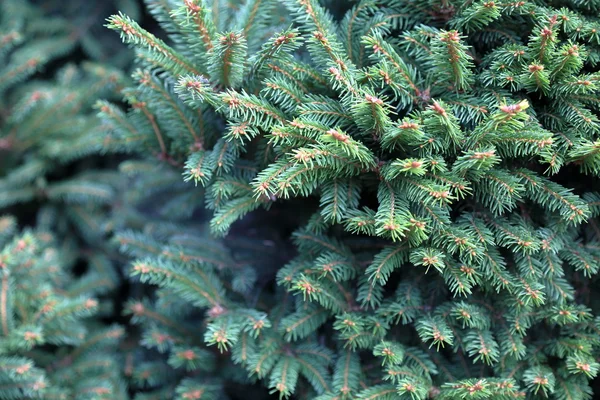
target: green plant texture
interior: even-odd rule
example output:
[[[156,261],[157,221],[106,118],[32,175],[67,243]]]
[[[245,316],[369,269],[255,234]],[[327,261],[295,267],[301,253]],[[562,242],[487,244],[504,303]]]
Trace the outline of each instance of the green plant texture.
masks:
[[[117,322],[123,336],[108,344],[115,395],[141,399],[247,399],[278,398],[326,400],[527,399],[585,400],[593,398],[600,361],[600,321],[596,288],[600,257],[600,1],[562,0],[491,1],[479,0],[163,0],[144,2],[149,18],[119,12],[104,22],[131,48],[132,69],[101,58],[60,69],[46,90],[26,72],[10,79],[8,117],[1,120],[0,146],[11,149],[0,184],[0,205],[25,216],[26,204],[37,209],[36,227],[24,232],[47,232],[69,249],[57,256],[76,283],[92,279],[111,283],[97,296],[102,319],[76,314],[110,331]],[[0,50],[11,59],[0,78],[28,65],[27,50]],[[10,273],[11,281],[29,284],[31,277]],[[85,58],[106,53],[90,49]]]

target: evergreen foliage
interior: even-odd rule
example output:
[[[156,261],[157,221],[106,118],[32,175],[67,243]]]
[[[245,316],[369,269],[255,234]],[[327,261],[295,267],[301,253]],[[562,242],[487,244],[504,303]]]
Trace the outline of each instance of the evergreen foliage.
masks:
[[[595,297],[600,258],[600,0],[493,1],[481,0],[146,0],[146,8],[163,31],[144,29],[134,12],[109,16],[106,25],[136,52],[130,80],[119,69],[91,62],[57,68],[52,81],[33,74],[80,46],[91,59],[105,61],[109,52],[94,45],[94,34],[77,35],[70,19],[43,19],[40,9],[14,0],[4,0],[0,22],[0,178],[0,205],[37,224],[14,237],[17,223],[9,217],[0,218],[0,398],[114,398],[157,399],[288,398],[324,400],[527,399],[590,400],[600,365],[600,315]],[[122,283],[112,264],[122,265],[130,281]],[[128,320],[127,333],[111,322]]]
[[[336,2],[337,18],[315,0],[248,1],[230,11],[198,0],[179,2],[152,3],[149,9],[170,38],[168,45],[122,13],[109,18],[108,26],[135,48],[139,68],[133,75],[137,85],[124,91],[131,108],[126,114],[106,101],[98,104],[101,117],[114,129],[106,142],[112,151],[129,151],[167,161],[204,194],[206,207],[215,211],[210,223],[212,235],[225,236],[235,222],[258,209],[280,204],[288,214],[296,212],[290,198],[320,198],[311,218],[298,219],[294,239],[299,255],[276,271],[276,288],[266,291],[259,280],[244,285],[248,298],[236,296],[236,264],[211,255],[217,246],[196,253],[182,245],[176,252],[168,242],[124,232],[117,237],[134,259],[131,275],[160,288],[154,303],[134,303],[131,308],[157,307],[179,327],[196,319],[178,313],[181,301],[204,315],[203,343],[193,352],[204,367],[204,346],[213,346],[246,372],[217,374],[232,379],[258,379],[279,397],[334,399],[510,398],[542,395],[561,400],[591,398],[590,379],[596,376],[599,336],[595,304],[588,295],[600,264],[598,228],[598,194],[592,191],[600,173],[598,106],[598,2],[395,1],[365,0],[343,6]],[[169,346],[147,340],[154,348],[169,348],[169,362],[177,369],[184,365],[178,339]],[[191,398],[202,391],[183,379],[178,387]],[[157,321],[146,326],[146,338],[169,326]]]
[[[78,48],[98,46],[101,40],[90,37],[89,28],[97,22],[87,14],[87,24],[79,24],[82,16],[69,7],[62,15],[50,15],[49,11],[64,2],[46,2],[43,7],[22,1],[7,0],[0,2],[0,213],[8,209],[15,217],[0,217],[0,399],[129,399],[118,350],[125,335],[124,328],[114,324],[114,310],[120,300],[114,296],[121,280],[113,264],[105,235],[112,230],[113,209],[117,200],[118,188],[122,178],[116,173],[99,169],[100,164],[93,156],[102,151],[102,129],[91,106],[98,96],[114,96],[125,83],[125,76],[120,71],[89,60],[81,62],[73,56]],[[19,235],[14,232],[17,225],[34,225]],[[128,56],[122,53],[114,59],[126,60]],[[102,7],[110,7],[113,2],[105,2]]]
[[[93,272],[82,276],[74,276],[70,271],[68,260],[72,260],[76,255],[73,248],[59,248],[51,234],[41,230],[31,230],[15,234],[16,220],[4,215],[0,220],[0,399],[127,399],[128,395],[116,354],[119,343],[124,334],[123,328],[118,326],[105,326],[98,320],[91,318],[98,312],[100,305],[96,297],[103,289]]]
[[[103,146],[101,131],[90,106],[98,96],[112,96],[124,82],[124,76],[117,70],[112,70],[100,65],[87,62],[81,66],[69,65],[59,68],[54,80],[37,79],[36,73],[73,49],[78,43],[76,35],[71,32],[71,26],[66,20],[41,17],[38,9],[18,1],[4,1],[2,5],[2,47],[0,53],[4,66],[0,72],[0,95],[2,110],[0,122],[0,149],[2,156],[2,176],[0,180],[0,208],[36,200],[64,201],[76,204],[92,203],[105,204],[110,202],[111,189],[105,185],[94,186],[93,172],[88,165],[82,176],[57,182],[51,176],[59,174],[61,168],[72,167],[74,162],[100,152]]]
[[[248,398],[262,398],[268,393],[252,387],[236,391],[230,390],[233,383],[249,385],[257,380],[235,365],[248,357],[248,351],[238,348],[232,359],[229,355],[233,344],[245,342],[248,347],[270,324],[264,308],[275,306],[276,299],[259,299],[257,292],[284,262],[275,242],[283,242],[275,237],[267,241],[263,236],[245,231],[243,235],[231,234],[227,243],[209,238],[209,227],[203,214],[187,215],[189,203],[202,207],[202,199],[183,182],[180,174],[167,165],[154,165],[150,162],[128,161],[121,164],[121,171],[126,174],[131,184],[125,196],[121,215],[127,215],[114,239],[115,243],[126,256],[136,259],[127,270],[135,282],[149,283],[160,288],[155,291],[149,286],[134,285],[129,299],[124,308],[125,315],[131,318],[130,343],[126,348],[131,389],[136,393],[135,399],[225,399],[227,393]],[[201,322],[206,318],[216,323],[208,325]],[[228,353],[225,358],[219,351]]]
[[[60,58],[75,50],[87,32],[82,26],[75,27],[65,18],[47,16],[36,6],[21,1],[7,0],[1,3],[0,24],[0,167],[0,208],[8,207],[23,224],[37,224],[38,229],[52,231],[65,246],[80,249],[73,252],[73,259],[65,260],[65,268],[79,262],[86,264],[89,270],[96,270],[97,274],[93,280],[106,289],[115,289],[118,284],[117,275],[105,251],[108,246],[101,240],[112,228],[111,210],[117,199],[117,189],[121,179],[117,173],[99,169],[99,164],[93,156],[103,151],[103,132],[92,107],[98,96],[115,96],[125,83],[125,76],[119,71],[91,61],[85,61],[79,65],[60,63]],[[107,311],[111,301],[108,297]]]

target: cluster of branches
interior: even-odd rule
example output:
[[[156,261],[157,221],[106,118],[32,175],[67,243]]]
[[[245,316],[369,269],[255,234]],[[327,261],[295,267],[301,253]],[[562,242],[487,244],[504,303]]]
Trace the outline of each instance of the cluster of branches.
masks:
[[[137,84],[123,92],[132,109],[126,113],[108,102],[97,103],[102,119],[113,128],[107,140],[108,150],[134,152],[184,169],[184,179],[199,186],[206,207],[215,211],[210,223],[212,235],[227,235],[233,223],[255,210],[298,197],[319,197],[321,205],[294,235],[299,255],[276,273],[277,289],[265,292],[251,277],[257,274],[214,245],[167,235],[161,239],[127,231],[117,236],[124,250],[136,257],[131,274],[160,288],[155,301],[132,301],[129,311],[146,327],[144,345],[169,352],[169,365],[193,371],[172,381],[190,398],[210,390],[195,371],[214,366],[204,346],[218,346],[243,372],[216,372],[222,378],[261,380],[279,396],[334,398],[508,398],[540,394],[563,400],[590,398],[588,380],[596,375],[600,324],[586,296],[600,264],[598,228],[599,194],[588,191],[600,172],[598,108],[599,2],[568,1],[559,9],[548,2],[432,1],[359,1],[336,22],[324,6],[313,0],[249,1],[227,13],[200,0],[186,0],[183,4],[153,3],[149,9],[171,39],[168,45],[123,14],[110,17],[108,26],[135,48],[139,69],[132,75]],[[205,309],[203,338],[182,332],[185,322],[196,321]],[[191,212],[198,204],[198,198],[180,196],[179,206]]]
[[[93,15],[59,1],[46,1],[42,6],[18,0],[4,0],[0,5],[0,399],[125,399],[129,397],[118,347],[124,337],[124,329],[114,324],[114,309],[120,300],[114,296],[121,282],[111,257],[112,249],[105,239],[119,220],[114,213],[123,179],[118,171],[101,170],[96,155],[103,151],[103,131],[92,106],[98,97],[115,98],[126,83],[126,77],[120,70],[97,63],[106,56],[100,49],[101,38],[92,34],[92,29],[98,22]],[[73,54],[82,47],[88,56],[81,64]],[[114,2],[102,2],[95,11],[114,9]],[[115,62],[129,58],[126,53],[113,53]],[[18,235],[15,226],[36,226]],[[61,15],[50,15],[51,11],[63,7]],[[2,216],[7,211],[15,217]]]
[[[70,271],[72,262],[77,256],[75,248],[59,248],[51,234],[44,230],[27,231],[16,234],[16,219],[5,216],[0,219],[0,398],[8,399],[127,399],[128,395],[116,354],[119,343],[124,334],[123,328],[118,326],[103,326],[90,317],[100,312],[100,306],[97,296],[106,291],[100,280],[101,259],[96,270],[91,270],[82,276],[74,276]]]
[[[127,375],[137,399],[173,398],[190,399],[223,398],[235,382],[246,397],[260,398],[257,382],[281,397],[332,399],[502,399],[541,396],[562,400],[591,398],[590,380],[598,374],[600,335],[593,285],[600,263],[600,194],[591,191],[600,173],[599,103],[600,1],[364,0],[354,3],[308,0],[147,1],[148,10],[166,33],[168,44],[122,13],[109,18],[108,26],[135,48],[137,67],[130,81],[118,71],[94,63],[60,69],[54,81],[28,80],[38,69],[80,45],[93,55],[92,38],[66,20],[42,20],[37,8],[5,0],[0,18],[0,207],[40,203],[37,228],[10,241],[15,223],[8,217],[0,219],[0,244],[8,243],[0,255],[0,398],[127,398],[120,373]],[[89,318],[94,312],[114,320],[112,291],[118,283],[105,235],[115,232],[113,243],[132,261],[129,275],[147,285],[133,284],[125,313],[137,327],[124,342],[121,329]],[[294,227],[293,240],[298,256],[281,263],[283,223],[269,225],[276,234],[254,233],[262,222],[255,215],[283,215]],[[117,172],[97,169],[90,156],[100,152],[135,153],[138,159],[123,162]],[[307,218],[297,211],[295,200],[317,199]],[[86,265],[80,277],[71,273],[80,260]],[[201,208],[211,211],[210,223],[202,223]],[[116,341],[123,342],[124,360],[116,355]],[[110,98],[122,93],[128,110]],[[242,235],[234,231],[242,218],[247,224]],[[48,230],[61,239],[55,247]],[[93,103],[103,123],[96,122]]]

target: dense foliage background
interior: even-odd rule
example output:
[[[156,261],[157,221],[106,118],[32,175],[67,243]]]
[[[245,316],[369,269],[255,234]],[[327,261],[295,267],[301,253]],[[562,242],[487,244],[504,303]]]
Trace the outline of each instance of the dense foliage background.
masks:
[[[276,397],[307,399],[588,399],[598,392],[596,376],[600,367],[600,320],[596,296],[600,254],[600,0],[496,1],[474,0],[188,0],[40,1],[0,0],[0,399],[258,399]]]

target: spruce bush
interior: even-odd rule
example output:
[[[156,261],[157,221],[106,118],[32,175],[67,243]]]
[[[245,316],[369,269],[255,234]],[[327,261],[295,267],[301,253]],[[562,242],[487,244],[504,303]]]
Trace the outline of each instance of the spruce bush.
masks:
[[[169,352],[170,365],[195,370],[213,345],[243,373],[218,372],[222,379],[259,379],[280,397],[332,399],[507,398],[545,396],[561,400],[591,398],[589,380],[598,374],[599,320],[589,293],[599,267],[598,194],[593,191],[600,171],[598,107],[599,3],[595,1],[361,1],[356,4],[307,0],[276,2],[252,0],[226,10],[197,0],[182,3],[153,3],[149,9],[171,40],[168,45],[123,14],[110,17],[108,26],[135,48],[139,67],[133,76],[137,84],[125,92],[132,109],[126,115],[106,101],[98,104],[101,115],[114,129],[108,141],[111,147],[165,160],[201,188],[189,187],[189,193],[204,193],[205,207],[214,211],[210,224],[212,235],[225,236],[236,222],[259,208],[281,207],[284,213],[297,213],[292,198],[316,198],[311,217],[297,219],[293,239],[299,254],[271,275],[237,288],[238,265],[213,254],[216,248],[172,247],[139,235],[131,275],[158,287],[156,307],[184,302],[200,312],[196,318],[165,312],[185,324],[202,325],[203,344],[189,354],[171,335],[172,346],[146,340],[143,345]],[[194,385],[185,378],[180,385],[181,398],[204,398],[203,373],[199,373]],[[155,321],[145,335],[169,327]],[[131,310],[142,312],[146,306],[136,302]],[[199,203],[189,200],[188,211]]]
[[[98,238],[104,254],[126,268],[131,281],[123,283],[124,315],[132,321],[122,345],[130,394],[136,399],[184,399],[259,398],[410,400],[549,398],[559,400],[590,400],[600,363],[600,322],[595,287],[600,261],[600,71],[600,0],[489,1],[485,0],[183,0],[146,1],[146,6],[162,31],[147,30],[125,13],[114,14],[106,24],[135,50],[135,67],[129,82],[117,86],[125,104],[107,98],[94,103],[100,118],[91,133],[69,137],[92,141],[120,160],[119,172],[95,174],[112,180],[114,196],[102,203],[97,226],[107,227]],[[93,196],[64,196],[56,210],[98,205]],[[30,157],[35,163],[56,142],[52,139]],[[113,255],[104,235],[109,234],[122,256]]]
[[[117,295],[121,280],[114,266],[113,250],[105,240],[113,228],[113,211],[116,205],[121,177],[115,170],[103,169],[103,163],[96,156],[103,151],[103,131],[92,107],[98,96],[114,98],[126,81],[125,75],[118,69],[100,63],[101,58],[77,56],[79,49],[100,46],[102,36],[91,38],[89,27],[80,23],[86,16],[69,7],[62,15],[49,12],[64,2],[50,0],[42,5],[18,0],[3,0],[0,4],[0,399],[129,399],[119,350],[125,331],[113,314],[121,306]],[[127,53],[113,53],[115,59],[128,60]],[[86,21],[93,26],[98,22],[88,15]],[[104,2],[100,8],[114,6],[113,2]]]
[[[100,319],[92,318],[99,312],[100,304],[96,297],[100,292],[95,275],[77,276],[70,272],[67,261],[73,258],[73,249],[59,247],[50,233],[40,230],[29,230],[22,233],[15,233],[16,219],[6,216],[0,218],[0,399],[86,399],[91,400],[128,399],[117,350],[125,329],[117,325],[105,326]]]

